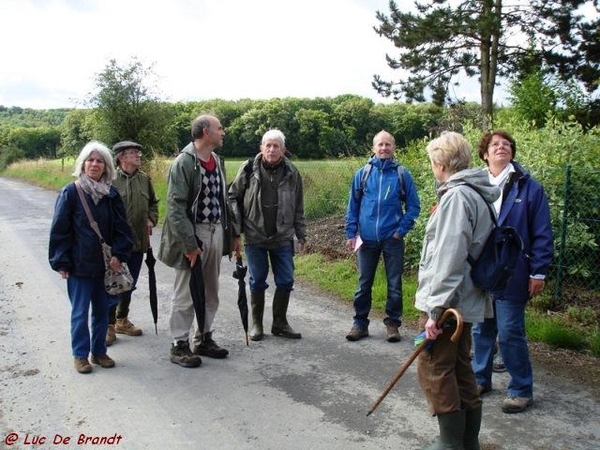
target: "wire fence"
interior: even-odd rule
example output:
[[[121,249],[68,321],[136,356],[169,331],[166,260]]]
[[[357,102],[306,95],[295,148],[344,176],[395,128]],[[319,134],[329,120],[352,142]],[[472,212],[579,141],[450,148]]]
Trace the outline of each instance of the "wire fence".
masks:
[[[554,234],[555,256],[548,279],[551,295],[549,308],[554,309],[566,304],[577,304],[581,306],[599,305],[600,299],[600,170],[568,166],[559,171],[549,171],[538,178],[547,190],[550,202]],[[562,183],[555,182],[562,179]]]
[[[541,298],[535,298],[541,307],[551,310],[560,310],[569,305],[591,306],[600,304],[600,169],[567,166],[559,168],[549,167],[532,170],[532,174],[543,186],[549,199],[555,247],[554,257],[547,280],[547,286]],[[345,160],[313,163],[298,163],[305,182],[305,209],[309,220],[344,214],[350,181],[353,172],[365,162],[360,159]],[[430,206],[435,203],[435,191],[430,171],[414,164],[410,169],[419,191],[422,209],[414,230],[408,233],[405,260],[406,268],[409,272],[417,270],[423,234]]]

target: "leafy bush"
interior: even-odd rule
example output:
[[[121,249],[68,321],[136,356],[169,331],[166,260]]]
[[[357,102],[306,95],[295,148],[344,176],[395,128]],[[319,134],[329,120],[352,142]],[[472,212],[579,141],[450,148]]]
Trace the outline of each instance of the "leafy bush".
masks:
[[[25,158],[25,152],[17,147],[9,147],[0,151],[0,171],[4,170],[11,164]]]

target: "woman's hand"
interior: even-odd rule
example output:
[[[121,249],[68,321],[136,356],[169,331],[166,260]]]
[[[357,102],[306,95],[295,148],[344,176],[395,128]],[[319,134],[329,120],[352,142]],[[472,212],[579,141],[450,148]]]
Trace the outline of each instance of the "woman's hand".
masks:
[[[115,256],[112,256],[109,262],[109,268],[113,270],[113,271],[117,271],[117,272],[121,270],[121,263],[119,259]]]
[[[443,333],[442,329],[438,328],[437,323],[436,321],[430,318],[429,317],[425,325],[426,338],[431,340],[435,340],[437,337]]]

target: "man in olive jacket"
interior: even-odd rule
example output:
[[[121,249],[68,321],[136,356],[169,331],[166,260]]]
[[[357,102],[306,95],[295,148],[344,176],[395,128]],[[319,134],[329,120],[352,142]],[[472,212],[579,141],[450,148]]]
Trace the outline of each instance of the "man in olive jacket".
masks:
[[[306,238],[302,179],[297,169],[285,156],[285,136],[280,130],[272,129],[264,134],[260,148],[260,152],[254,159],[243,163],[228,192],[228,200],[232,214],[234,241],[233,248],[238,256],[241,252],[240,234],[245,233],[245,249],[250,275],[249,281],[253,324],[250,338],[256,342],[264,337],[262,323],[270,260],[276,288],[273,300],[273,321],[271,331],[273,335],[294,339],[301,339],[301,334],[293,330],[287,321],[287,311],[294,282],[294,237],[296,237],[302,252]]]
[[[182,150],[170,167],[168,177],[167,209],[158,256],[162,262],[175,269],[175,282],[169,323],[173,341],[170,355],[171,361],[184,367],[198,367],[201,363],[200,355],[216,358],[225,358],[228,354],[227,350],[218,346],[212,338],[212,325],[219,305],[218,282],[228,219],[225,199],[226,191],[226,177],[224,167],[221,160],[213,150],[222,147],[225,132],[218,118],[211,115],[202,115],[193,120],[191,133],[193,141]],[[189,286],[192,266],[201,262],[205,288],[205,312],[204,331],[197,330],[193,339],[195,346],[192,354],[189,345],[189,331],[193,323],[194,315],[193,303]]]
[[[106,344],[111,346],[116,338],[116,333],[132,336],[142,336],[142,330],[134,325],[128,318],[132,292],[135,288],[141,268],[144,255],[150,246],[150,236],[153,228],[158,222],[158,202],[151,179],[147,174],[140,170],[141,164],[142,146],[136,142],[128,141],[122,141],[115,144],[113,148],[116,169],[116,178],[112,183],[118,190],[124,203],[128,223],[132,231],[134,242],[129,267],[134,279],[134,289],[120,295],[118,305],[110,309],[109,318],[109,325],[106,338]]]

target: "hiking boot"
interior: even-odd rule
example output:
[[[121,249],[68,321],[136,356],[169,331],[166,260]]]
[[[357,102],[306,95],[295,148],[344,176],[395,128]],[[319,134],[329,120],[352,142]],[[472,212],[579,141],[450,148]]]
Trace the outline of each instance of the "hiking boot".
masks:
[[[115,365],[115,361],[107,355],[106,354],[104,355],[92,355],[91,358],[91,362],[94,364],[98,365],[103,368],[113,368]]]
[[[75,358],[74,361],[74,366],[78,373],[84,374],[91,373],[92,371],[92,367],[89,362],[87,358]]]
[[[509,414],[512,413],[519,413],[525,411],[528,407],[532,405],[533,401],[532,397],[519,397],[511,395],[504,400],[502,404],[502,411]]]
[[[188,341],[177,341],[177,344],[172,344],[170,352],[170,359],[172,363],[177,364],[183,367],[190,368],[195,368],[201,365],[201,360],[200,356],[194,355],[190,350]]]
[[[107,329],[106,338],[106,347],[110,346],[115,342],[116,338],[115,329],[115,325],[113,324],[109,324]]]
[[[503,360],[502,356],[499,352],[494,355],[493,362],[492,370],[496,373],[501,373],[506,371],[507,370]]]
[[[479,396],[481,397],[491,392],[492,391],[492,387],[490,386],[477,385],[477,391]]]
[[[346,339],[353,342],[369,336],[368,330],[366,329],[361,329],[356,327],[352,327],[352,328],[348,334],[346,335]]]
[[[194,351],[194,355],[199,355],[206,356],[211,358],[220,359],[226,358],[229,352],[225,349],[219,346],[212,338],[212,332],[207,332],[203,334],[201,343],[195,346]]]
[[[387,325],[386,323],[386,329],[387,341],[390,342],[398,342],[402,339],[399,333],[398,326],[392,323],[388,323]]]
[[[114,328],[116,333],[121,334],[132,336],[139,336],[143,334],[142,330],[133,324],[126,318],[121,319],[117,318],[116,320],[116,324]]]

